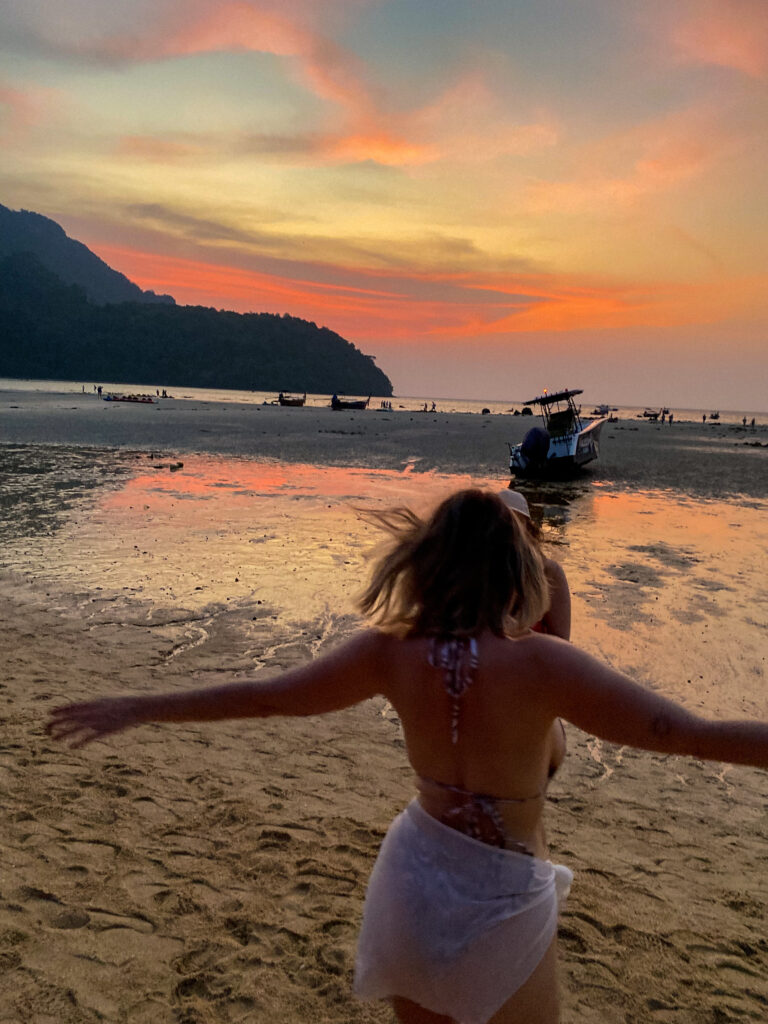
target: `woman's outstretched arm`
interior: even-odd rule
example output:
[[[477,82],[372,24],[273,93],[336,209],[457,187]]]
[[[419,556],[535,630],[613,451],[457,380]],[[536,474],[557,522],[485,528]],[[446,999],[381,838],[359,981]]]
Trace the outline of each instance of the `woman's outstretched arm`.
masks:
[[[642,686],[577,648],[559,644],[556,667],[549,661],[550,685],[546,688],[552,701],[552,714],[566,719],[582,729],[609,742],[653,751],[758,767],[768,769],[768,722],[741,720],[719,721],[702,718],[670,700]]]
[[[289,671],[271,680],[242,682],[171,693],[101,698],[93,701],[73,704],[53,709],[47,725],[47,734],[76,748],[113,733],[146,723],[203,721],[279,715],[306,716],[325,713],[353,705],[378,693],[383,635],[368,629],[321,658],[298,669]]]

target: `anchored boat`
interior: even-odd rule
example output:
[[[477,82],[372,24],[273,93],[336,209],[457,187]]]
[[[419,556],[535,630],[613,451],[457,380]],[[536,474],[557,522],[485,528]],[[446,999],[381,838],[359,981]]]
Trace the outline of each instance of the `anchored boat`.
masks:
[[[109,402],[125,402],[137,404],[155,404],[155,399],[146,394],[130,394],[108,393],[102,396],[103,400]]]
[[[340,398],[334,393],[331,399],[331,408],[335,410],[362,410],[367,408],[370,400],[370,395],[365,399],[346,399]]]
[[[278,395],[278,403],[280,406],[295,407],[304,407],[306,400],[306,392],[301,396],[288,394],[282,391]]]
[[[602,416],[595,419],[582,419],[580,412],[574,402],[574,396],[582,394],[582,389],[571,389],[550,394],[546,392],[524,404],[538,407],[544,427],[534,427],[529,430],[520,444],[510,446],[510,473],[521,476],[560,476],[572,474],[598,457],[600,432],[608,417]]]

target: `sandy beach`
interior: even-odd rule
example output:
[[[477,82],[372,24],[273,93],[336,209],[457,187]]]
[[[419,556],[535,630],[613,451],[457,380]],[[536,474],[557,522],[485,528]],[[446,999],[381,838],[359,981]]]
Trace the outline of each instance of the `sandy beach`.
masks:
[[[461,485],[507,486],[506,449],[530,426],[518,417],[279,408],[195,402],[112,408],[88,395],[42,395],[0,392],[0,581],[3,741],[0,750],[0,1024],[212,1024],[216,1022],[390,1022],[388,1007],[354,1002],[351,970],[366,881],[388,823],[414,792],[398,723],[382,700],[323,718],[142,729],[74,753],[50,742],[41,729],[49,706],[99,693],[179,688],[275,672],[306,661],[356,628],[353,603],[376,535],[354,508],[406,503],[421,508]],[[560,929],[565,1024],[709,1024],[765,1020],[768,1015],[768,834],[766,773],[610,747],[568,726],[569,757],[551,787],[546,819],[553,859],[570,865],[576,878]],[[768,716],[766,601],[768,597],[768,427],[623,421],[605,426],[601,461],[589,475],[571,484],[524,486],[550,554],[563,563],[574,595],[573,641],[651,686],[712,717]]]

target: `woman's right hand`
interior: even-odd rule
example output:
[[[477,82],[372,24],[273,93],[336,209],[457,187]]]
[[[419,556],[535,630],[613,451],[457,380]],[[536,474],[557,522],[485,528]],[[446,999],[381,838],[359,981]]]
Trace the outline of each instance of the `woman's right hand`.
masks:
[[[75,750],[95,740],[139,724],[146,719],[140,713],[141,698],[131,697],[119,697],[117,698],[104,698],[93,701],[70,704],[53,709],[46,727],[46,732],[54,739],[65,743]]]

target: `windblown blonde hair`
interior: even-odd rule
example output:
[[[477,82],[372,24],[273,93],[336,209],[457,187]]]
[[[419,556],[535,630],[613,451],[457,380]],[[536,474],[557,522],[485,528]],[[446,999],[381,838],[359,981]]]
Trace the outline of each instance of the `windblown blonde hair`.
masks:
[[[391,533],[394,540],[374,564],[370,581],[357,602],[362,613],[381,628],[402,635],[474,636],[487,629],[497,635],[518,635],[540,620],[549,605],[549,594],[541,554],[517,518],[495,494],[475,489],[461,491],[444,500],[426,521],[407,508],[363,512],[364,518]]]

